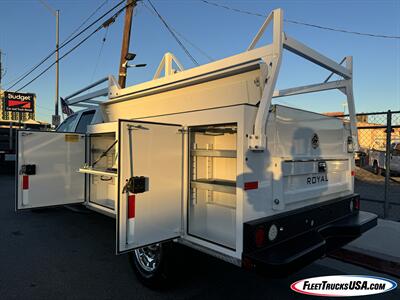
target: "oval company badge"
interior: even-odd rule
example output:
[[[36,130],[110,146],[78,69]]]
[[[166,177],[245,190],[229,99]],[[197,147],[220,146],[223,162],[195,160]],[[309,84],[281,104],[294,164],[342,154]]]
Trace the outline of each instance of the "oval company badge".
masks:
[[[313,149],[315,149],[319,147],[319,136],[315,133],[312,138],[311,141],[311,142]]]
[[[392,290],[397,287],[397,283],[393,280],[380,277],[359,275],[335,275],[333,276],[327,276],[302,279],[291,284],[290,288],[294,291],[303,294],[316,296],[337,297],[364,296],[384,293]]]

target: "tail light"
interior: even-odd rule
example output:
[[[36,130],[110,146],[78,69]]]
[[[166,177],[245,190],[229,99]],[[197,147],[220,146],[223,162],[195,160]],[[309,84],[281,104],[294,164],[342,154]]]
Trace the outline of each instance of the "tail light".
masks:
[[[359,197],[355,197],[353,200],[353,209],[356,211],[360,210],[360,199]]]
[[[261,247],[265,244],[265,239],[266,233],[264,227],[258,227],[255,232],[255,241],[256,247],[260,248]]]

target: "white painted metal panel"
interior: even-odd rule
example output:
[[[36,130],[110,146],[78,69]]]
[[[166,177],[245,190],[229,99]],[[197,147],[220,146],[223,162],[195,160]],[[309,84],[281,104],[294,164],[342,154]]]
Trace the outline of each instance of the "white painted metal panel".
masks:
[[[284,210],[287,206],[296,203],[305,203],[318,201],[324,197],[328,197],[327,200],[346,194],[352,193],[352,186],[351,165],[352,154],[347,152],[347,138],[351,133],[345,126],[342,120],[310,112],[276,105],[274,110],[272,122],[274,122],[276,127],[271,151],[274,163],[273,201],[273,210]],[[319,169],[319,163],[326,165],[325,169]]]
[[[346,191],[351,192],[349,182],[351,180],[348,160],[339,160],[325,161],[295,162],[282,162],[282,168],[283,200],[286,205],[294,202],[298,202],[320,197],[323,195],[335,194]],[[318,164],[322,162],[326,163],[326,172],[318,172]]]
[[[183,179],[183,134],[181,130],[181,126],[165,124],[128,121],[120,121],[119,126],[119,196],[117,218],[117,253],[122,253],[140,247],[181,236],[182,219]],[[123,193],[123,188],[126,182],[131,176],[131,156],[133,160],[133,176],[144,176],[149,178],[149,191],[135,195],[133,217],[129,218],[128,212],[129,208],[128,193]],[[129,132],[129,126],[138,125],[143,128],[134,128]],[[132,150],[130,150],[129,139],[131,133],[132,143]]]
[[[301,159],[330,158],[348,158],[347,147],[347,140],[346,132],[343,121],[337,118],[330,117],[307,111],[276,105],[274,115],[274,122],[276,122],[276,133],[274,145],[272,151],[272,156],[289,158],[297,160]],[[318,146],[313,146],[312,139],[315,134],[318,136]],[[347,135],[350,136],[350,132]]]
[[[18,155],[16,181],[17,181],[16,200],[16,209],[23,209],[52,206],[75,203],[82,203],[84,200],[84,175],[77,172],[80,167],[85,163],[85,135],[72,133],[56,132],[46,132],[18,131]],[[28,188],[23,188],[23,177],[27,175],[19,174],[21,167],[26,164],[32,164],[36,166],[36,174],[28,176]]]
[[[108,101],[101,105],[106,121],[115,121],[119,119],[140,119],[171,114],[175,116],[179,113],[216,108],[246,103],[255,104],[259,101],[261,92],[260,85],[257,80],[260,76],[260,71],[257,69],[243,73],[200,83],[171,90],[144,96],[140,96],[136,94],[129,94],[127,99],[123,101]]]

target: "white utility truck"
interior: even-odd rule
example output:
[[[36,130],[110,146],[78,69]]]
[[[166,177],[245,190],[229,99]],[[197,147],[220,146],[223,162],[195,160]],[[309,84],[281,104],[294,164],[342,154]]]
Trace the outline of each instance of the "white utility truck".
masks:
[[[170,52],[165,55],[153,80],[122,89],[111,76],[107,88],[80,96],[76,93],[66,100],[70,105],[91,106],[98,105],[105,122],[89,126],[87,132],[44,132],[20,131],[18,135],[18,151],[16,201],[17,210],[76,203],[82,203],[91,210],[116,218],[116,254],[131,252],[132,264],[140,279],[148,285],[156,285],[165,279],[165,249],[173,242],[180,243],[245,268],[280,273],[296,269],[313,261],[359,236],[377,223],[376,215],[359,211],[359,196],[354,193],[354,151],[357,147],[357,134],[352,87],[352,57],[346,57],[346,66],[337,63],[285,34],[282,30],[283,13],[279,8],[270,14],[245,52],[185,71]],[[328,90],[337,89],[347,96],[350,118],[349,122],[315,113],[272,104],[272,98]],[[338,80],[283,90],[275,90],[284,48],[342,77]],[[273,22],[273,42],[267,46],[255,47],[267,26]],[[106,101],[99,101],[94,98],[106,95]]]
[[[386,170],[386,162],[387,158],[386,149],[386,140],[376,140],[373,145],[369,151],[369,163],[372,167],[375,174],[380,175]],[[400,174],[400,141],[397,140],[390,144],[390,159],[389,164],[390,168],[390,172],[394,174]]]

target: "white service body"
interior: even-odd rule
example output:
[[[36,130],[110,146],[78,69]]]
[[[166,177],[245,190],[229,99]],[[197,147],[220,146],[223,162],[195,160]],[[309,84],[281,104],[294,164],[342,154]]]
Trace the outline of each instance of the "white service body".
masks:
[[[357,147],[351,73],[351,58],[347,58],[348,67],[344,67],[285,35],[281,30],[282,17],[280,9],[273,12],[274,28],[273,44],[257,48],[252,44],[246,52],[185,71],[175,72],[172,68],[172,55],[166,55],[165,76],[160,78],[161,66],[152,81],[121,89],[112,77],[105,95],[109,98],[100,105],[105,123],[89,126],[86,134],[62,132],[35,132],[19,131],[18,146],[16,206],[21,209],[83,202],[88,208],[116,218],[116,250],[118,254],[163,241],[174,240],[238,265],[242,264],[249,237],[244,231],[252,227],[257,220],[267,220],[312,206],[315,212],[319,207],[336,199],[354,195],[354,157],[353,146]],[[343,80],[278,91],[274,89],[279,70],[282,48],[288,49],[342,76]],[[329,89],[339,89],[347,94],[351,119],[347,121],[307,111],[271,104],[272,97],[320,91]],[[131,193],[127,184],[134,176],[146,178],[146,186],[138,193]],[[285,234],[285,230],[297,230],[281,226],[269,233],[270,240]],[[352,200],[346,200],[345,214],[353,212]],[[314,226],[314,220],[303,217],[307,226]],[[84,97],[78,100],[69,99],[71,105],[79,103]]]

